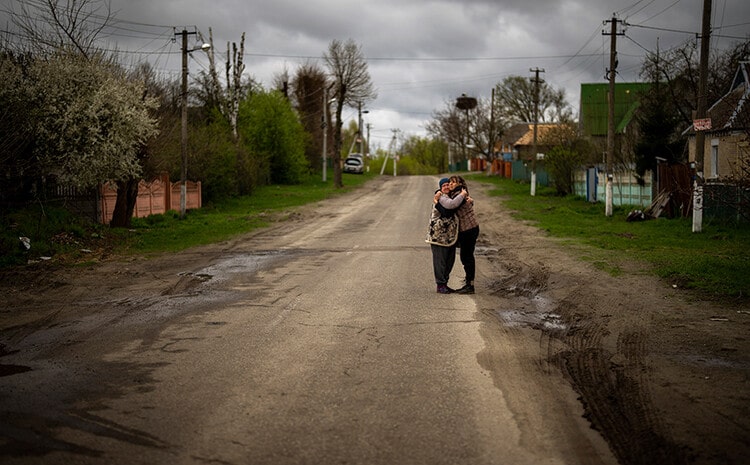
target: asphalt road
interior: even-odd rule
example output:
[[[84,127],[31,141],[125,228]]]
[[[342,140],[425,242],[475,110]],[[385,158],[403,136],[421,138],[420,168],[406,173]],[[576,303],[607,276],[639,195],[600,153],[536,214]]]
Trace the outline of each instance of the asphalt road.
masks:
[[[37,463],[176,464],[577,464],[617,464],[604,440],[587,423],[577,395],[554,368],[546,366],[538,332],[507,327],[497,316],[501,300],[477,286],[477,295],[438,295],[433,282],[430,250],[424,239],[436,177],[406,177],[368,184],[368,189],[306,209],[303,220],[292,218],[268,230],[231,243],[159,259],[149,272],[127,272],[144,264],[109,265],[117,281],[106,294],[96,294],[84,285],[65,287],[65,299],[57,308],[33,309],[41,317],[0,330],[3,370],[0,379],[0,460],[4,465]],[[478,268],[486,270],[487,255],[478,248]],[[459,260],[453,276],[463,276]]]

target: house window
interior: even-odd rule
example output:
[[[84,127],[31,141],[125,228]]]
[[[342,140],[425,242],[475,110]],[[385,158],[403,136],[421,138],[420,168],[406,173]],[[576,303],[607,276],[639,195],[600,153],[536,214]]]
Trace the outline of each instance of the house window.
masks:
[[[711,142],[710,158],[711,168],[711,177],[715,178],[719,176],[719,139],[712,139]]]

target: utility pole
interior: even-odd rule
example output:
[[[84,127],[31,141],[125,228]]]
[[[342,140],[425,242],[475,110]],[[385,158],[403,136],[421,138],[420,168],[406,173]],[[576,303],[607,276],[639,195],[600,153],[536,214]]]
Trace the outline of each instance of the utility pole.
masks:
[[[361,154],[363,153],[362,146],[362,111],[362,103],[360,100],[358,103],[358,114],[357,133],[357,137],[359,140],[359,153]]]
[[[474,109],[477,105],[477,99],[473,97],[469,97],[465,93],[456,99],[456,107],[461,110],[464,110],[466,115],[466,132],[464,137],[462,138],[464,159],[468,161],[468,147],[470,127],[469,110]]]
[[[370,152],[370,123],[368,123],[364,126],[367,127],[367,138],[365,142],[365,149],[364,153],[365,159],[366,161]]]
[[[187,81],[188,75],[188,34],[196,34],[196,32],[189,32],[184,29],[180,33],[182,40],[182,72],[181,95],[181,162],[180,195],[180,218],[184,219],[186,212],[186,203],[187,161],[187,119],[188,115],[187,102],[188,85]]]
[[[323,131],[322,154],[322,182],[326,183],[327,179],[327,145],[328,123],[328,110],[329,106],[328,97],[328,90],[325,85],[323,88],[323,104],[322,108],[323,116],[322,127]]]
[[[492,164],[494,161],[494,151],[496,134],[495,125],[495,116],[494,112],[495,100],[495,87],[493,87],[491,94],[490,119],[490,132],[489,137],[488,160],[488,173],[490,173]]]
[[[181,173],[180,200],[180,218],[183,219],[186,213],[186,202],[187,190],[186,186],[187,180],[187,138],[188,134],[187,130],[188,110],[188,54],[197,50],[201,50],[208,51],[211,47],[210,43],[205,43],[198,47],[189,49],[187,38],[189,34],[196,35],[197,31],[189,32],[184,28],[180,33],[175,32],[175,36],[181,35],[182,69],[181,98]]]
[[[362,110],[362,103],[360,100],[358,103],[358,119],[357,132],[355,141],[357,140],[359,141],[358,145],[359,151],[357,152],[363,155],[363,170],[366,171],[369,169],[367,159],[365,152],[365,146],[364,135],[362,129],[363,124],[362,115],[370,112],[367,110]],[[369,133],[368,135],[368,144],[369,142]]]
[[[535,197],[536,189],[536,177],[537,154],[538,148],[537,144],[538,126],[538,119],[539,98],[540,84],[545,81],[539,79],[539,74],[544,72],[544,69],[535,68],[529,70],[536,75],[530,80],[535,84],[534,97],[534,117],[533,134],[532,157],[532,165],[531,180],[530,195]]]
[[[383,176],[385,168],[389,157],[393,158],[393,174],[395,178],[397,172],[396,167],[396,157],[395,150],[397,142],[397,135],[399,131],[398,129],[391,129],[393,134],[388,150],[386,157],[382,164],[381,169],[380,175]]]
[[[606,171],[606,186],[605,209],[605,215],[609,217],[613,216],[613,162],[615,147],[615,85],[616,69],[618,65],[616,43],[616,37],[624,33],[617,33],[617,23],[620,22],[614,15],[611,20],[605,21],[611,23],[611,31],[607,33],[603,31],[603,35],[610,35],[610,64],[607,70],[607,76],[609,81],[608,104],[608,121],[607,144]]]
[[[710,38],[711,27],[710,23],[712,0],[704,0],[702,23],[698,97],[696,115],[696,120],[705,119],[707,111],[707,81]],[[693,215],[692,232],[697,233],[702,231],[703,205],[705,138],[704,128],[696,128],[694,124],[695,133],[695,159],[696,173],[694,182],[693,203]]]
[[[396,177],[397,175],[397,155],[396,151],[397,143],[397,136],[400,131],[398,130],[400,129],[393,129],[393,138],[392,142],[393,148],[392,147],[393,169],[393,176]]]
[[[362,115],[364,114],[368,114],[370,110],[362,110],[362,104],[361,100],[358,104],[358,118],[357,135],[359,139],[359,153],[364,154],[364,144],[362,128],[363,124]]]

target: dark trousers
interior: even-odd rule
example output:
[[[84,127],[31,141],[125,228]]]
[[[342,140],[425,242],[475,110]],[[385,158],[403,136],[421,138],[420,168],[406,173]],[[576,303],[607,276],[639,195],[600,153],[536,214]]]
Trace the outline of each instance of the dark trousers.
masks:
[[[456,247],[455,245],[447,247],[431,244],[433,263],[433,267],[436,284],[447,284],[449,279],[450,274],[454,265],[456,256]]]
[[[466,283],[473,283],[475,276],[475,258],[474,256],[475,248],[479,233],[479,226],[475,227],[459,233],[458,240],[460,251],[460,257],[465,273],[465,279]]]

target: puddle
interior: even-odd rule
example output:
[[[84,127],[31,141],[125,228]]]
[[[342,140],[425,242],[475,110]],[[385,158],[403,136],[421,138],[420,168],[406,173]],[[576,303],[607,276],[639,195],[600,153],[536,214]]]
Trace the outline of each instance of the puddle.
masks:
[[[507,327],[525,327],[535,329],[540,329],[546,331],[565,331],[569,328],[563,321],[561,316],[553,313],[543,312],[530,312],[519,310],[500,310],[495,312],[500,321]]]
[[[476,245],[475,248],[475,255],[496,255],[499,251],[499,249],[495,247],[491,247]]]
[[[228,280],[230,276],[238,274],[253,274],[260,270],[272,260],[285,253],[282,251],[266,251],[253,254],[239,255],[229,257],[221,260],[209,266],[195,272],[188,272],[179,274],[182,276],[192,276],[203,282],[219,283]]]

